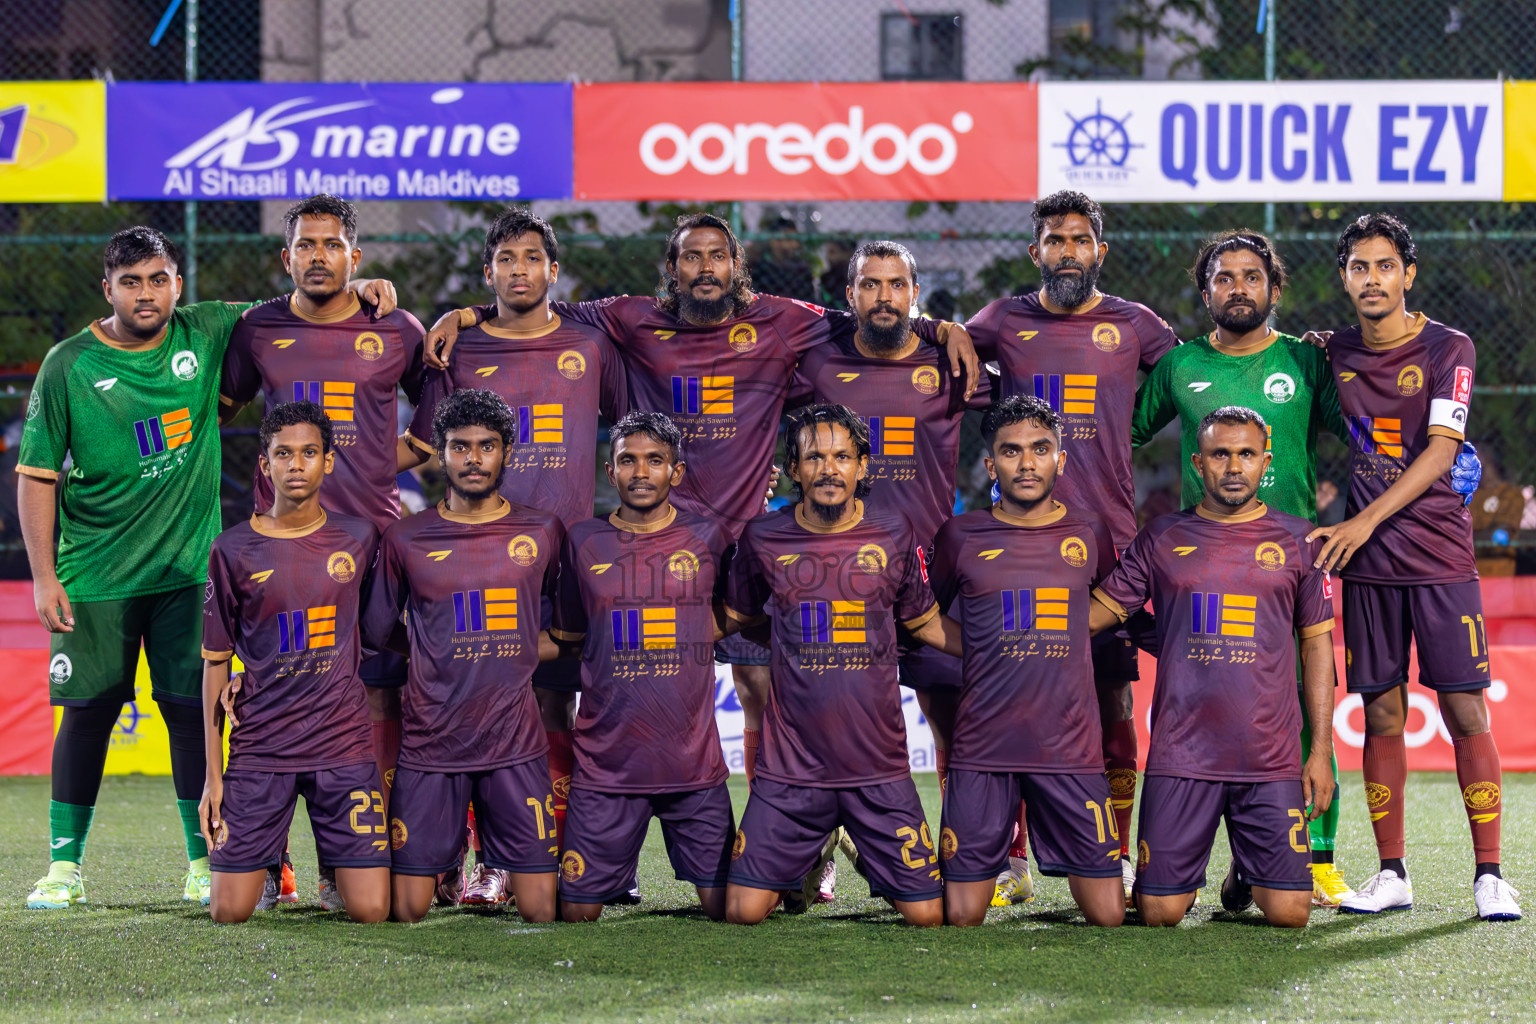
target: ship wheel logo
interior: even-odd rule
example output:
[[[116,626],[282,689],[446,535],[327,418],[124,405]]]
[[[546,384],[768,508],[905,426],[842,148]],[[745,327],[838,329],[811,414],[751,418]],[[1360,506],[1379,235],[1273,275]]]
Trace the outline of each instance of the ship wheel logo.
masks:
[[[1104,113],[1099,99],[1092,114],[1079,118],[1068,111],[1062,111],[1073,124],[1065,142],[1055,143],[1055,147],[1065,149],[1072,167],[1125,167],[1133,149],[1144,148],[1143,144],[1131,142],[1126,125],[1132,115],[1128,113],[1119,119]]]

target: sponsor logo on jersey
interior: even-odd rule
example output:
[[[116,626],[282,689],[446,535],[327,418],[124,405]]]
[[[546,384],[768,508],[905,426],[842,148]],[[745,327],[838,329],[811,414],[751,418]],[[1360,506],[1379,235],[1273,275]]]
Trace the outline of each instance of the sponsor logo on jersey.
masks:
[[[800,557],[798,553],[792,554],[778,556],[776,560],[780,563],[787,566],[793,563]]]
[[[171,370],[174,376],[183,381],[193,380],[197,376],[199,369],[199,362],[195,353],[189,350],[183,350],[175,353],[171,359]]]
[[[1263,385],[1263,392],[1269,401],[1276,404],[1285,404],[1292,400],[1296,393],[1296,386],[1293,378],[1288,374],[1281,372],[1276,372],[1267,377]]]
[[[915,417],[882,416],[871,416],[866,419],[870,430],[871,454],[877,456],[910,456],[914,454],[915,432]]]
[[[1016,333],[1018,337],[1026,341],[1031,340],[1039,334],[1039,330],[1035,330],[1031,331],[1020,331]]]
[[[676,331],[662,330],[657,330],[652,333],[661,340],[668,340],[675,336]]]
[[[1255,549],[1255,560],[1262,569],[1271,572],[1276,572],[1283,568],[1286,562],[1286,557],[1283,549],[1279,544],[1272,542],[1263,542]]]
[[[482,377],[489,377],[499,368],[499,364],[480,368],[475,370],[475,374]]]
[[[681,582],[690,582],[698,576],[700,565],[699,559],[691,552],[687,550],[679,550],[670,556],[667,564],[668,570],[673,577]]]
[[[677,414],[698,415],[732,415],[734,411],[734,376],[672,376],[673,412]]]
[[[72,676],[73,670],[72,662],[67,654],[59,653],[52,658],[49,664],[49,680],[52,685],[60,686],[67,682]]]
[[[614,651],[653,650],[671,650],[677,647],[676,609],[672,608],[618,608],[611,612],[612,642]]]
[[[613,563],[600,563],[589,566],[589,571],[590,571],[597,575],[601,575],[611,568],[612,568]]]
[[[1194,381],[1187,384],[1187,388],[1197,393],[1201,393],[1212,386],[1212,382],[1208,381]]]
[[[1377,810],[1389,802],[1392,794],[1390,788],[1379,783],[1367,782],[1365,786],[1370,819],[1375,822],[1386,816],[1390,812],[1383,810]]]
[[[427,552],[427,557],[439,562],[441,562],[451,555],[452,549]]]
[[[328,575],[338,583],[346,583],[353,579],[356,573],[355,561],[350,554],[344,551],[338,551],[333,553],[328,557],[326,566]]]
[[[880,575],[885,571],[888,561],[885,551],[878,544],[870,543],[860,547],[856,554],[855,563],[859,570],[867,575]]]
[[[118,382],[119,378],[115,377],[111,377],[97,382],[92,386],[104,392],[109,391]]]
[[[1404,453],[1401,430],[1401,419],[1349,415],[1346,419],[1351,439],[1358,450],[1364,454],[1379,454],[1401,458]]]
[[[866,640],[865,601],[804,601],[799,604],[802,643],[837,643],[864,644]]]
[[[273,574],[275,570],[271,569],[267,569],[250,574],[249,580],[258,583],[265,583]],[[211,579],[208,584],[211,593],[212,584]]]
[[[733,861],[739,859],[745,852],[747,845],[747,838],[744,829],[738,829],[735,836],[732,847],[731,857]]]
[[[1410,397],[1417,394],[1422,390],[1424,383],[1424,375],[1422,370],[1418,365],[1410,364],[1399,373],[1396,383],[1397,388],[1400,394],[1406,397]]]
[[[537,543],[530,535],[520,534],[511,539],[508,544],[508,555],[515,564],[525,567],[532,565],[538,557],[539,552]]]
[[[190,409],[184,408],[155,417],[135,422],[133,427],[141,457],[149,457],[181,446],[192,441]]]
[[[978,553],[978,557],[989,561],[994,559],[1004,552],[1003,548],[985,550]]]
[[[1093,344],[1103,352],[1114,352],[1121,345],[1121,336],[1117,327],[1113,324],[1107,322],[1098,324],[1094,327],[1091,335]]]
[[[1001,592],[1001,607],[1004,633],[1030,630],[1055,631],[1067,631],[1068,624],[1069,588],[1039,588],[1035,589],[1007,590]]]
[[[1338,376],[1341,382],[1348,383],[1354,380],[1358,373],[1352,371],[1339,372]]]
[[[1088,550],[1084,541],[1076,536],[1071,536],[1062,541],[1060,548],[1061,557],[1072,567],[1081,567],[1086,564],[1088,557]]]
[[[1034,394],[1058,412],[1062,413],[1092,415],[1095,411],[1096,375],[1072,374],[1034,374],[1033,378]]]
[[[861,375],[856,372],[844,372],[836,374],[837,379],[838,379],[844,383],[850,383]]]
[[[1323,595],[1325,599],[1332,600],[1334,594],[1331,579],[1331,575],[1326,568],[1323,572]]]
[[[354,343],[356,354],[365,361],[376,361],[381,358],[384,352],[384,342],[378,334],[371,332],[365,332],[358,335]]]
[[[511,631],[517,629],[517,589],[513,587],[457,592],[452,595],[455,615],[455,634],[489,631]]]
[[[1470,367],[1458,365],[1454,371],[1452,395],[1452,401],[1466,405],[1470,400],[1473,382],[1473,372]]]
[[[279,653],[289,653],[334,646],[336,625],[336,605],[288,611],[278,614],[278,626],[280,645]]]
[[[1181,557],[1186,556],[1197,550],[1197,546],[1191,545],[1187,546],[1178,546],[1173,549],[1175,554]]]
[[[567,849],[561,858],[560,867],[562,880],[569,882],[576,882],[584,875],[586,864],[581,854],[578,851]]]
[[[727,336],[727,341],[731,348],[738,352],[744,353],[752,349],[757,343],[758,339],[755,327],[748,323],[741,323],[732,327]]]
[[[354,421],[356,383],[350,382],[323,381],[295,381],[292,385],[293,401],[308,401],[321,406],[323,410],[334,422],[350,422]]]
[[[1195,592],[1191,594],[1191,634],[1198,636],[1233,636],[1250,638],[1255,636],[1257,596]]]
[[[272,341],[273,346],[280,349],[285,349],[295,344],[297,339],[291,338],[286,339],[276,339]]]
[[[1477,781],[1466,787],[1462,793],[1464,802],[1467,808],[1475,813],[1470,816],[1478,823],[1488,823],[1499,816],[1498,806],[1501,800],[1500,786],[1492,781]]]
[[[408,830],[404,822],[399,818],[392,818],[390,824],[390,844],[392,849],[397,850],[403,847],[408,840]]]
[[[946,826],[941,830],[940,849],[940,855],[945,860],[951,860],[958,851],[958,839],[952,828]]]
[[[556,361],[558,371],[569,380],[579,380],[584,376],[587,367],[585,358],[580,352],[573,350],[566,350],[559,354]]]
[[[939,371],[933,367],[919,367],[912,372],[912,384],[919,393],[926,395],[932,395],[939,390],[941,383]]]
[[[554,403],[528,406],[518,406],[516,410],[517,420],[517,444],[539,443],[563,443],[563,404]]]

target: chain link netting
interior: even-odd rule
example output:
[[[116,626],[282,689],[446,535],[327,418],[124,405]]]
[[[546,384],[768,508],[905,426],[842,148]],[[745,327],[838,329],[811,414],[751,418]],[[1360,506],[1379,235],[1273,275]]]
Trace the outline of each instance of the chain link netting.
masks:
[[[1256,31],[1256,0],[620,0],[199,0],[195,75],[200,80],[345,81],[969,80],[1004,81],[1092,78],[1253,80],[1266,78],[1266,37]],[[716,207],[741,225],[761,289],[842,306],[845,259],[859,241],[883,236],[908,243],[918,259],[925,306],[934,315],[964,318],[995,296],[1032,289],[1039,277],[1028,257],[1029,203],[755,202]],[[1521,485],[1536,483],[1536,350],[1526,333],[1536,314],[1536,209],[1488,202],[1403,204],[1389,209],[1407,220],[1421,243],[1415,306],[1470,333],[1479,346],[1479,387],[1471,434],[1486,456],[1488,476]],[[1285,79],[1536,78],[1536,5],[1524,0],[1404,0],[1391,4],[1270,0],[1274,18],[1273,75]],[[1337,328],[1352,318],[1332,260],[1337,232],[1362,209],[1336,202],[1257,204],[1116,204],[1107,210],[1104,289],[1149,304],[1186,338],[1211,327],[1186,269],[1203,236],[1232,226],[1270,230],[1292,271],[1277,323],[1289,333]],[[99,292],[101,246],[112,230],[147,222],[185,243],[188,221],[182,202],[98,205],[0,205],[0,362],[10,399],[3,412],[15,430],[31,373],[49,345],[106,311]],[[157,46],[149,45],[166,0],[130,0],[100,5],[54,0],[0,0],[0,16],[12,29],[0,43],[0,79],[183,79],[187,75],[184,15],[171,18]],[[495,209],[486,203],[359,203],[366,275],[394,279],[404,306],[429,323],[441,311],[485,295],[479,276],[480,231]],[[563,235],[561,297],[592,298],[654,289],[664,234],[682,207],[663,203],[536,202]],[[196,206],[196,287],[199,298],[261,298],[290,288],[277,260],[282,203],[204,202]],[[1156,511],[1176,499],[1175,442],[1165,437],[1138,454],[1138,494]],[[240,434],[227,438],[226,501],[232,517],[244,507],[252,440]],[[983,500],[975,429],[967,433],[961,476],[968,503]],[[1343,447],[1329,442],[1319,477],[1343,482]]]

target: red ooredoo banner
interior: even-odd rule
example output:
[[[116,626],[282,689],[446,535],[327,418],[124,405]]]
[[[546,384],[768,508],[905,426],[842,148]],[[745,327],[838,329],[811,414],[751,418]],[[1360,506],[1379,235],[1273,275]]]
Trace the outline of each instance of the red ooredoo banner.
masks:
[[[1037,89],[1031,84],[909,83],[628,83],[577,85],[575,93],[575,197],[602,200],[1025,200],[1035,198],[1037,182]]]

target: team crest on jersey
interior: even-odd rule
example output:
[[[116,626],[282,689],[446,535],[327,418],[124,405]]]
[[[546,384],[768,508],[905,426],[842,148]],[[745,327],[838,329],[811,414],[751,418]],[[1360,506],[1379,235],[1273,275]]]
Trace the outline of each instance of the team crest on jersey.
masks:
[[[1076,536],[1071,536],[1062,541],[1060,548],[1061,557],[1071,566],[1078,567],[1085,566],[1088,558],[1088,552],[1085,542]]]
[[[691,552],[687,550],[679,550],[670,556],[667,564],[668,570],[673,577],[681,582],[690,582],[698,576],[700,565],[698,558]]]
[[[1283,548],[1275,542],[1265,542],[1256,547],[1255,556],[1256,561],[1262,569],[1271,572],[1278,571],[1284,567],[1286,560]]]
[[[868,575],[879,575],[883,573],[888,563],[887,555],[879,545],[871,543],[862,546],[856,554],[856,564],[860,571]]]
[[[748,323],[742,323],[733,327],[728,334],[728,343],[735,351],[744,353],[756,346],[758,338],[755,327]]]
[[[1422,369],[1417,364],[1411,364],[1402,370],[1398,376],[1396,384],[1398,390],[1401,395],[1408,397],[1415,395],[1422,390],[1424,382],[1424,375]]]
[[[744,854],[747,844],[747,838],[744,829],[738,829],[733,843],[731,856],[733,861],[738,859]]]
[[[538,547],[536,541],[531,537],[525,534],[520,534],[511,539],[508,545],[508,554],[512,561],[518,565],[526,567],[532,565],[538,556]]]
[[[941,832],[940,845],[940,854],[944,860],[950,860],[955,856],[958,850],[958,839],[951,827],[944,827]]]
[[[1150,863],[1151,858],[1149,846],[1145,840],[1141,840],[1138,844],[1138,854],[1137,869],[1138,873],[1142,872]]]
[[[365,332],[358,335],[354,344],[357,355],[365,361],[376,361],[382,357],[384,350],[384,344],[382,339],[378,334],[371,332]]]
[[[327,561],[327,573],[336,582],[345,584],[353,579],[356,573],[356,565],[351,555],[343,551],[331,553]]]
[[[171,361],[171,370],[174,376],[181,380],[188,381],[192,380],[197,376],[199,368],[199,362],[195,354],[189,350],[182,350],[173,355]]]
[[[557,357],[557,368],[561,375],[570,380],[579,380],[586,373],[586,362],[582,354],[574,350],[567,350],[560,353]]]
[[[72,662],[67,654],[60,653],[51,660],[49,666],[49,681],[56,686],[62,685],[70,679],[73,671]]]
[[[403,847],[408,840],[408,830],[404,822],[399,818],[392,818],[390,825],[390,841],[392,849],[397,850]]]
[[[1296,393],[1296,386],[1293,378],[1288,374],[1281,372],[1276,372],[1267,377],[1263,385],[1264,394],[1269,401],[1278,404],[1283,404],[1292,400]]]
[[[562,857],[560,864],[561,876],[564,881],[571,883],[578,881],[584,874],[586,866],[584,859],[576,850],[567,850]]]
[[[919,367],[912,372],[912,384],[917,391],[924,395],[933,395],[939,390],[941,381],[940,375],[937,369],[933,367]]]
[[[1119,330],[1114,324],[1105,322],[1096,325],[1093,329],[1091,337],[1095,347],[1104,352],[1113,352],[1121,345],[1121,336]]]

